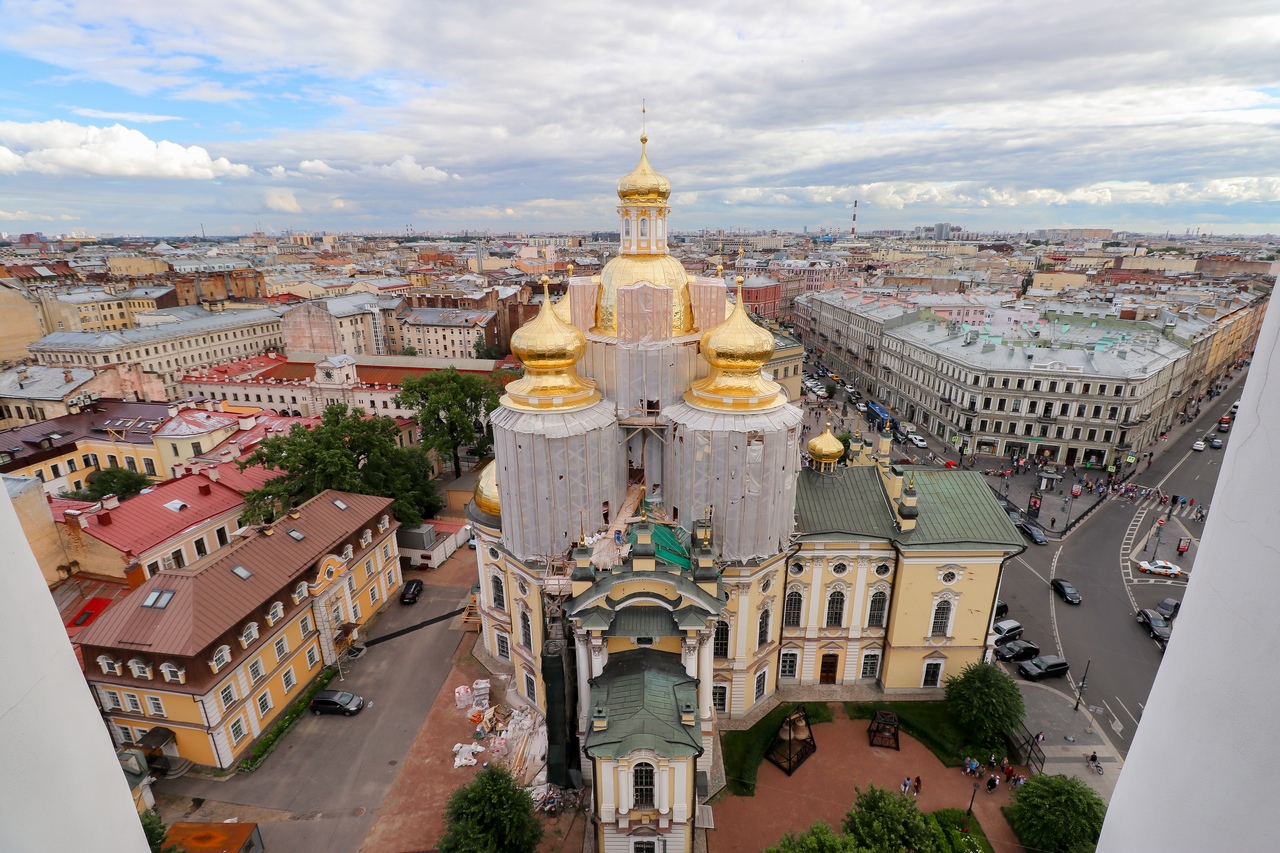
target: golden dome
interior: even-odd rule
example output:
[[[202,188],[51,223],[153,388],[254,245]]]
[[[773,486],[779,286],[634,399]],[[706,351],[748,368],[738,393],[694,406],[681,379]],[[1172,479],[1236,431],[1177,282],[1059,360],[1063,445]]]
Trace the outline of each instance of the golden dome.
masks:
[[[570,295],[566,289],[564,296],[557,302],[553,306],[553,311],[560,320],[567,325],[572,325]]]
[[[602,334],[617,335],[617,307],[619,290],[643,282],[648,282],[658,287],[672,290],[671,331],[676,336],[688,334],[694,330],[692,308],[688,285],[691,276],[677,259],[667,254],[625,254],[616,256],[608,261],[601,273],[596,313],[596,327],[592,330]]]
[[[829,420],[824,432],[807,443],[808,453],[816,464],[833,464],[839,461],[845,450],[843,442],[833,434]]]
[[[726,320],[703,334],[700,344],[701,354],[711,367],[710,375],[693,383],[684,398],[688,402],[708,409],[750,410],[772,408],[785,402],[785,396],[779,384],[763,376],[761,371],[774,355],[775,341],[770,333],[753,322],[747,314],[741,288],[743,278],[738,276],[738,299]]]
[[[481,471],[474,490],[474,500],[476,508],[482,512],[495,517],[501,517],[501,502],[496,480],[497,462],[491,462]]]
[[[501,402],[512,408],[534,410],[574,408],[596,402],[600,397],[593,384],[581,378],[576,371],[576,364],[585,352],[586,341],[582,331],[560,320],[551,304],[547,276],[543,276],[543,301],[536,317],[522,326],[511,336],[510,350],[524,365],[525,375],[507,386]]]
[[[670,182],[651,167],[646,154],[647,135],[642,134],[640,138],[642,145],[640,161],[633,171],[618,181],[617,194],[620,200],[625,203],[641,203],[646,204],[665,203],[671,194]]]

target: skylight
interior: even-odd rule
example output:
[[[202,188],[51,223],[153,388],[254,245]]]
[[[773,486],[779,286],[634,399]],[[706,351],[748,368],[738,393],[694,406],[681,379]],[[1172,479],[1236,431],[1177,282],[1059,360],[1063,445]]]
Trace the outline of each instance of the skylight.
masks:
[[[296,529],[288,529],[288,535],[297,541],[301,541],[305,538],[304,534]]]
[[[340,499],[333,499],[333,504],[342,511],[348,509],[348,505]]]
[[[244,580],[248,580],[252,577],[252,573],[247,569],[241,565],[236,565],[231,568],[232,573]]]
[[[175,594],[174,590],[152,590],[143,603],[143,607],[158,609],[164,609]]]
[[[179,512],[183,509],[187,508],[188,506],[185,502],[175,499],[164,504],[165,507],[174,512]]]

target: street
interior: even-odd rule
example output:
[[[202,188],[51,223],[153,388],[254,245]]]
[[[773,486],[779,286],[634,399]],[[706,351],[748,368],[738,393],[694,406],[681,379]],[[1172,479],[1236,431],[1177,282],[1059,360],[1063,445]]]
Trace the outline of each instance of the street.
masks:
[[[1158,487],[1166,494],[1187,496],[1188,504],[1163,506],[1154,497],[1135,501],[1112,497],[1063,541],[1029,549],[1009,563],[1002,582],[1001,598],[1009,605],[1009,616],[1025,625],[1025,638],[1038,643],[1043,653],[1060,654],[1071,663],[1071,677],[1053,685],[1069,694],[1088,666],[1087,689],[1080,705],[1101,708],[1099,724],[1109,724],[1117,750],[1127,753],[1164,652],[1133,616],[1138,608],[1151,608],[1165,598],[1182,598],[1187,578],[1172,579],[1139,573],[1129,560],[1165,559],[1191,571],[1203,523],[1195,520],[1190,504],[1211,503],[1224,450],[1192,451],[1193,441],[1210,434],[1230,441],[1230,433],[1215,433],[1217,421],[1241,395],[1239,384],[1232,391],[1214,400],[1187,430],[1130,481],[1139,488]],[[1070,606],[1049,591],[1049,580],[1058,576],[1074,583],[1083,597],[1082,605]],[[1157,519],[1167,517],[1157,554],[1153,532]],[[1187,555],[1176,552],[1179,537],[1189,537],[1193,542]],[[1057,507],[1057,499],[1046,496],[1045,504]]]

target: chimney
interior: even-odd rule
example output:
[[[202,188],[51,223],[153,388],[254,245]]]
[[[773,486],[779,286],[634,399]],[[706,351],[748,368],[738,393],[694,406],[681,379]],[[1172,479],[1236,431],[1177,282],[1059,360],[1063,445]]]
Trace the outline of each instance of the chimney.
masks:
[[[112,523],[111,512],[108,510],[104,510],[95,514],[99,522],[99,526],[108,526]]]
[[[119,498],[114,494],[103,495],[101,502],[102,509],[113,509],[119,506]]]
[[[211,466],[206,468],[203,473],[210,482],[218,482],[220,475],[219,475],[217,466]]]
[[[203,496],[209,496],[211,493],[211,485],[208,483],[202,483],[198,485],[198,493]]]
[[[170,418],[174,417],[178,414],[179,406],[175,404],[170,404],[167,408],[167,416]]]
[[[592,714],[592,731],[603,731],[607,729],[607,713],[603,705],[597,704]]]
[[[697,721],[695,704],[689,701],[684,701],[681,706],[681,724],[684,726],[694,726]]]
[[[253,428],[257,422],[256,417],[252,415],[246,415],[248,416],[243,416],[238,419],[239,431],[247,431]]]
[[[69,369],[63,370],[63,377],[64,383],[69,384],[74,381],[73,372]]]

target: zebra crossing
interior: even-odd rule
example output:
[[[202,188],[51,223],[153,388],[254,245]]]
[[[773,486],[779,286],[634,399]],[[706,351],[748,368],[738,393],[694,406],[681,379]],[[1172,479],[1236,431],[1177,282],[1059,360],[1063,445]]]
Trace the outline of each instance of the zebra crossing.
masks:
[[[1172,498],[1169,503],[1162,503],[1153,490],[1151,495],[1131,500],[1128,496],[1120,495],[1113,495],[1107,500],[1126,504],[1130,504],[1144,510],[1156,511],[1173,518],[1179,518],[1194,522],[1197,521],[1196,514],[1202,508],[1198,501],[1193,507],[1189,498],[1187,503],[1172,504]],[[1171,504],[1174,508],[1170,511]]]

